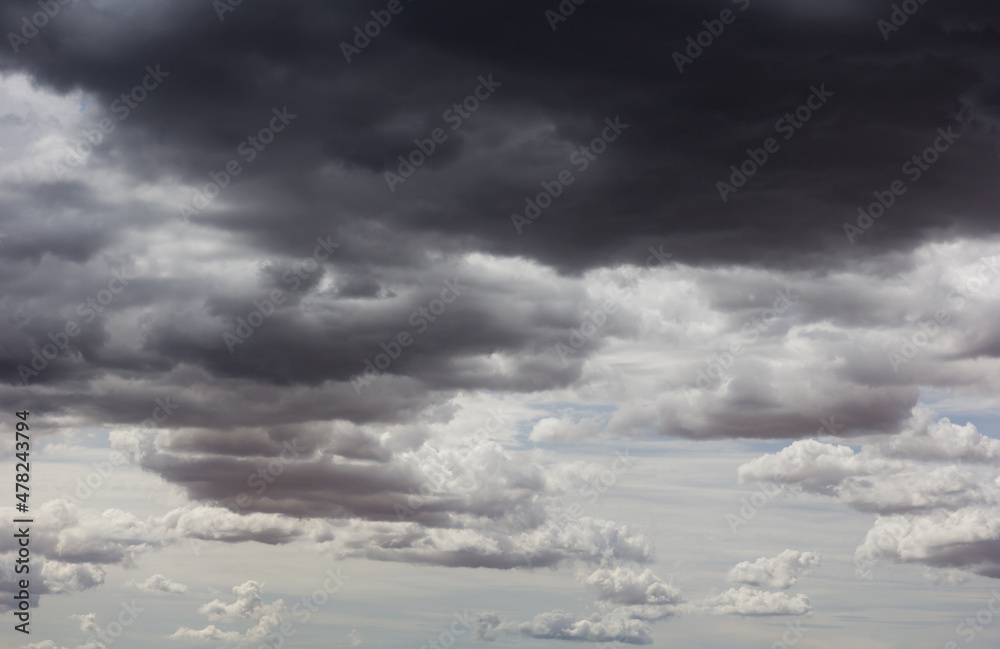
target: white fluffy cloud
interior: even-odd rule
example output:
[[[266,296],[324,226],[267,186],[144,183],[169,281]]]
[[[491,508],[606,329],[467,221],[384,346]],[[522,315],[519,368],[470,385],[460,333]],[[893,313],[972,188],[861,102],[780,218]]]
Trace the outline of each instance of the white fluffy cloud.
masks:
[[[72,564],[51,560],[45,560],[41,569],[41,574],[45,585],[49,592],[56,593],[71,591],[82,591],[99,586],[104,583],[106,571],[98,565],[87,563]]]
[[[745,586],[730,589],[718,595],[707,597],[701,604],[701,610],[715,615],[765,616],[804,615],[812,610],[809,598],[802,594],[791,596],[785,593],[769,592]]]
[[[616,608],[607,613],[596,613],[586,616],[580,616],[558,609],[538,614],[530,620],[522,622],[504,621],[494,613],[479,613],[475,627],[476,638],[482,640],[499,640],[512,636],[519,636],[538,639],[568,640],[588,642],[618,642],[630,644],[652,644],[651,629],[645,621],[631,615],[627,608]]]
[[[288,610],[281,598],[269,603],[264,603],[263,584],[252,579],[239,585],[233,587],[234,601],[228,603],[218,599],[205,604],[198,609],[199,613],[207,617],[210,621],[231,623],[245,621],[250,625],[244,632],[232,630],[221,630],[214,624],[198,629],[179,627],[169,638],[173,640],[196,642],[216,642],[254,646],[263,641],[277,628],[288,614]]]
[[[877,451],[881,456],[927,461],[954,460],[973,463],[997,463],[1000,459],[1000,440],[982,435],[972,423],[961,425],[955,424],[945,417],[935,421],[931,410],[923,407],[914,408],[913,416],[901,433],[892,436],[877,445]]]
[[[798,581],[799,576],[820,564],[820,556],[814,552],[802,552],[789,549],[782,552],[775,557],[762,557],[752,562],[748,561],[739,563],[728,572],[727,579],[732,582],[754,586],[780,589],[785,590],[795,585]]]
[[[156,593],[163,593],[182,594],[187,592],[187,586],[176,582],[160,574],[155,574],[141,582],[130,582],[130,585],[147,592]]]
[[[625,605],[667,605],[679,603],[684,600],[680,590],[664,582],[649,569],[639,572],[628,566],[619,566],[610,569],[601,568],[583,577],[582,581],[589,588],[598,592],[598,599]]]
[[[225,643],[236,643],[242,639],[242,635],[236,631],[223,631],[219,629],[214,625],[210,625],[201,629],[193,629],[185,627],[181,627],[169,636],[169,639],[187,641],[198,643],[220,642]]]
[[[230,622],[250,616],[263,605],[263,583],[251,580],[232,588],[232,592],[236,596],[236,600],[228,604],[217,599],[200,607],[197,611],[206,616],[211,621],[219,621]]]
[[[806,492],[830,496],[857,510],[880,515],[855,554],[859,574],[868,575],[871,567],[881,560],[924,564],[934,568],[970,570],[986,576],[1000,577],[1000,483],[1000,441],[981,434],[972,424],[957,425],[945,418],[934,421],[930,410],[917,408],[900,434],[868,438],[858,452],[847,446],[812,440],[799,440],[778,452],[762,456],[739,467],[738,474],[742,483],[760,480],[793,486]]]
[[[371,559],[452,566],[505,568],[554,566],[568,561],[577,560],[593,564],[623,561],[648,563],[655,559],[653,544],[648,538],[624,525],[583,515],[573,516],[573,510],[559,509],[532,509],[527,511],[513,511],[509,517],[497,520],[468,517],[459,519],[463,524],[454,528],[425,528],[412,523],[382,523],[354,522],[338,532],[338,547],[349,556],[363,556]]]

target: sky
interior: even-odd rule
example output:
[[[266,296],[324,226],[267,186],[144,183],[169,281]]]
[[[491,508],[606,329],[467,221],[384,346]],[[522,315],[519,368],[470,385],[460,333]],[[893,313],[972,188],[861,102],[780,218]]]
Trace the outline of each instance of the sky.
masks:
[[[734,649],[950,649],[997,646],[1000,628],[1000,189],[1000,12],[987,0],[455,1],[7,0],[0,13],[0,427],[3,497],[0,502],[0,648],[447,649],[454,647]]]

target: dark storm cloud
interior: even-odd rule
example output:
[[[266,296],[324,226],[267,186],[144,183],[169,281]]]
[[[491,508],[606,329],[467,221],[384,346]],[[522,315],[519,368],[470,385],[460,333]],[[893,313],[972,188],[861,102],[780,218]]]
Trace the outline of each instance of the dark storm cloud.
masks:
[[[941,232],[980,233],[993,229],[996,159],[988,127],[997,106],[995,32],[983,3],[925,6],[885,42],[876,26],[885,9],[849,2],[832,14],[817,4],[781,3],[589,3],[553,29],[536,3],[421,3],[407,8],[347,64],[340,45],[371,17],[366,2],[243,4],[219,18],[211,3],[132,4],[99,11],[85,1],[65,8],[24,45],[2,54],[7,70],[22,70],[61,93],[83,88],[108,115],[153,67],[166,76],[93,152],[88,168],[124,170],[135,181],[201,188],[232,159],[243,167],[208,209],[190,217],[193,223],[245,244],[270,270],[269,286],[322,235],[345,243],[246,344],[230,354],[205,327],[192,327],[192,314],[214,316],[233,328],[262,294],[197,290],[178,279],[137,283],[109,311],[178,293],[188,295],[144,324],[143,355],[109,354],[103,318],[73,341],[89,364],[125,372],[162,371],[178,362],[198,364],[219,377],[245,377],[277,383],[344,381],[385,341],[398,333],[417,298],[359,319],[336,313],[306,322],[300,302],[330,277],[337,298],[391,298],[401,276],[433,266],[429,253],[454,256],[474,250],[529,257],[570,272],[642,257],[648,244],[667,245],[675,261],[830,268],[869,253],[909,247]],[[565,385],[579,376],[578,358],[566,369],[531,356],[551,346],[556,331],[527,331],[486,306],[487,297],[466,299],[387,372],[420,377],[430,386],[530,390]],[[19,244],[2,251],[12,261],[52,255],[75,262],[95,257],[133,233],[182,228],[177,210],[158,204],[116,205],[84,183],[69,179],[7,188],[22,201],[35,200],[57,217],[7,221]],[[954,126],[962,137],[853,247],[842,228],[898,175],[902,163],[932,143],[941,127]],[[782,147],[739,191],[722,202],[715,184],[770,136]],[[383,174],[440,126],[450,138],[404,183],[390,191]],[[577,179],[520,235],[509,217],[567,168]],[[674,56],[725,7],[735,12],[735,21],[679,73]],[[606,117],[629,125],[585,171],[570,154],[605,131]],[[476,355],[492,348],[519,356],[518,369],[493,379],[468,369]],[[834,94],[786,141],[776,122],[815,94],[815,87]],[[445,112],[475,92],[483,75],[499,85],[454,131]],[[252,161],[240,144],[272,122],[275,109],[295,117]],[[10,375],[48,332],[35,320],[32,337],[4,345],[11,355],[0,368]],[[88,372],[63,359],[37,379],[44,383]],[[38,6],[20,1],[5,5],[1,18],[12,26]],[[47,283],[68,273],[65,266],[35,276]],[[173,201],[190,205],[192,195],[177,187]],[[572,327],[568,313],[557,327]]]
[[[808,265],[817,253],[836,264],[859,251],[847,244],[841,225],[895,178],[907,158],[931,145],[938,127],[955,126],[962,140],[863,242],[864,252],[912,246],[942,225],[967,234],[995,231],[990,210],[998,197],[991,178],[998,161],[990,135],[975,124],[972,115],[996,115],[996,26],[956,37],[953,25],[986,21],[991,16],[987,2],[926,5],[886,41],[876,24],[891,8],[854,3],[832,17],[777,1],[744,3],[589,3],[552,31],[537,2],[410,3],[348,65],[338,44],[371,17],[369,2],[242,4],[220,22],[209,2],[143,4],[97,13],[85,3],[67,8],[16,54],[4,52],[7,69],[24,69],[60,91],[82,86],[108,105],[139,82],[144,66],[160,63],[170,81],[130,115],[121,130],[144,132],[149,148],[124,154],[132,172],[152,180],[172,172],[199,184],[232,157],[239,143],[266,124],[273,108],[287,106],[298,117],[238,179],[243,185],[266,174],[271,180],[270,212],[229,227],[250,232],[260,248],[288,251],[299,233],[320,231],[320,223],[373,219],[416,236],[466,240],[483,249],[506,254],[526,254],[571,270],[600,264],[645,241],[668,242],[681,261]],[[620,116],[631,126],[524,235],[518,237],[508,217],[568,163],[568,151],[599,135],[604,117]],[[501,85],[447,142],[448,147],[391,194],[381,175],[435,127],[444,126],[441,112],[473,92],[479,75],[493,73]],[[715,185],[770,135],[782,146],[744,188],[722,203]],[[725,7],[736,12],[736,20],[680,74],[672,56]],[[316,170],[327,164],[341,165],[359,180],[363,211],[346,214]],[[834,95],[788,142],[773,126],[822,84]],[[13,26],[35,3],[7,3],[2,19]],[[294,195],[308,203],[290,228],[282,205]],[[35,188],[49,194],[59,185]]]

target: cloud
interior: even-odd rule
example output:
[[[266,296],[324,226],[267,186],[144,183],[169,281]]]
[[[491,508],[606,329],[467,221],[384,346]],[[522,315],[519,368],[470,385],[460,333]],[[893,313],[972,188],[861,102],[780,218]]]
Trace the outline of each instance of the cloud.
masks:
[[[154,593],[159,593],[182,594],[187,592],[187,586],[174,581],[160,574],[154,574],[142,582],[130,582],[130,585],[144,591]]]
[[[504,621],[494,613],[480,613],[473,631],[478,640],[498,640],[508,636],[518,636],[539,639],[553,639],[583,642],[620,642],[628,644],[652,644],[652,639],[650,627],[642,620],[633,618],[623,608],[617,608],[608,613],[595,613],[589,616],[578,616],[558,609],[538,614],[529,621],[521,622]]]
[[[586,642],[620,642],[630,644],[648,644],[652,642],[651,626],[647,623],[675,616],[684,598],[678,589],[663,581],[647,569],[641,571],[617,562],[613,567],[605,567],[579,576],[584,585],[598,593],[598,601],[591,613],[579,615],[558,609],[540,613],[529,621],[519,622],[505,620],[493,612],[481,612],[476,616],[475,635],[480,640],[503,640],[515,635],[539,639],[556,639]]]
[[[952,423],[946,416],[934,421],[932,411],[928,408],[917,408],[906,428],[899,434],[891,437],[879,444],[877,450],[881,456],[926,461],[954,460],[963,462],[996,464],[1000,459],[1000,440],[979,433],[975,425],[967,423],[963,426]]]
[[[881,517],[877,520],[855,552],[855,559],[861,569],[883,559],[904,563],[922,564],[936,568],[965,570],[988,577],[1000,579],[1000,526],[997,522],[997,505],[966,507],[951,511],[942,510],[919,516],[907,517],[898,515]]]
[[[754,586],[786,590],[790,588],[796,584],[800,575],[809,571],[820,564],[820,555],[814,552],[802,552],[787,549],[775,557],[762,557],[752,562],[748,561],[742,562],[731,569],[727,575],[727,581]]]
[[[240,514],[223,507],[189,505],[169,511],[154,522],[173,538],[197,539],[233,543],[253,541],[272,545],[289,543],[302,538],[317,541],[329,540],[332,536],[331,528],[325,521],[304,521],[279,514],[248,513]]]
[[[234,643],[238,642],[242,639],[242,635],[238,632],[234,631],[222,631],[214,625],[210,625],[199,630],[182,627],[167,637],[172,640],[187,641],[199,643],[217,642],[230,643]]]
[[[244,621],[250,626],[243,632],[221,630],[213,624],[200,629],[180,627],[168,637],[173,640],[196,642],[220,642],[229,644],[254,645],[263,641],[274,629],[278,628],[289,611],[281,598],[268,603],[263,602],[263,584],[253,580],[249,580],[231,589],[236,599],[229,603],[216,599],[201,606],[197,611],[211,621],[222,622],[233,622]]]
[[[957,425],[944,418],[934,422],[926,409],[916,409],[906,428],[897,435],[872,437],[858,452],[849,447],[812,440],[799,440],[778,452],[762,456],[738,468],[740,481],[764,480],[793,486],[805,492],[831,497],[859,511],[876,513],[880,516],[854,553],[861,574],[882,559],[937,568],[970,571],[989,577],[1000,577],[1000,531],[994,523],[1000,506],[1000,467],[994,457],[997,441],[978,432],[973,424]]]
[[[612,569],[602,568],[584,576],[582,580],[585,586],[597,592],[600,600],[627,605],[669,605],[684,601],[680,591],[653,574],[648,568],[640,572],[625,566],[618,566]]]
[[[622,561],[649,563],[655,559],[654,547],[648,538],[624,525],[585,516],[575,517],[567,510],[547,512],[516,512],[507,520],[495,521],[467,518],[467,524],[451,529],[425,529],[413,524],[353,523],[341,532],[343,552],[350,556],[362,556],[370,559],[458,567],[488,567],[498,569],[552,567],[575,560],[593,564]],[[522,513],[536,518],[521,518]]]
[[[356,647],[362,645],[362,639],[360,634],[357,629],[352,629],[348,635],[348,639],[352,647]]]
[[[70,564],[52,560],[45,560],[41,568],[41,574],[48,592],[55,593],[74,591],[82,591],[102,585],[105,579],[106,572],[102,567],[88,563]]]
[[[567,418],[546,417],[537,422],[531,432],[530,438],[534,441],[539,442],[566,441],[576,441],[596,436],[602,427],[601,422],[595,418],[583,418],[577,421]]]
[[[802,594],[792,595],[765,591],[745,586],[730,589],[718,595],[707,597],[700,605],[702,610],[715,615],[764,616],[804,615],[812,610],[808,597]]]
[[[39,583],[32,582],[32,587],[29,591],[29,601],[33,607],[38,605],[42,594],[52,594],[76,592],[98,587],[104,583],[107,572],[103,566],[89,563],[66,563],[36,555],[32,560],[32,566],[43,577]],[[12,597],[21,590],[19,583],[21,576],[14,572],[15,560],[18,556],[15,552],[0,553],[0,593],[4,593],[4,599],[0,599],[0,613],[16,609],[16,603]]]
[[[263,586],[260,582],[252,581],[233,587],[232,591],[237,597],[235,601],[227,605],[218,599],[199,607],[198,612],[206,616],[212,621],[222,621],[229,622],[250,616],[263,605]]]
[[[96,619],[96,613],[90,612],[92,613],[80,614],[74,614],[70,615],[70,618],[79,622],[80,630],[86,633],[96,633],[99,629]]]

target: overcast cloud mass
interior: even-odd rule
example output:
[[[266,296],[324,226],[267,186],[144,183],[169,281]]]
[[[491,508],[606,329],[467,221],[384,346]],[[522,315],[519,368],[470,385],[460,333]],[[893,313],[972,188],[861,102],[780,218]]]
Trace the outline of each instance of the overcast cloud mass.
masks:
[[[0,505],[0,647],[31,649],[333,647],[407,648],[525,646],[776,647],[890,649],[989,647],[1000,637],[1000,221],[1000,11],[986,0],[477,1],[8,0],[0,10],[0,388],[0,459],[8,477]],[[24,539],[22,517],[30,518],[30,572],[21,573]],[[15,434],[27,410],[30,456]]]

